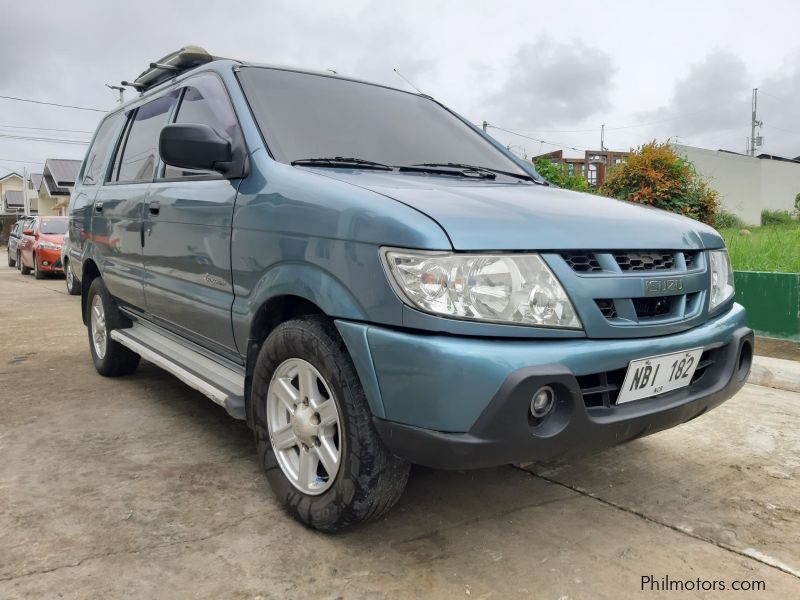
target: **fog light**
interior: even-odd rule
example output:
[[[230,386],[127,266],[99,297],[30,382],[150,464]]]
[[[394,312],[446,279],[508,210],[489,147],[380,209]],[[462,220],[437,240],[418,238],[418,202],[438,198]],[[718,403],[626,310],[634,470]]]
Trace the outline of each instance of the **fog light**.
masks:
[[[49,264],[49,262],[47,261],[42,261],[42,265],[44,266],[48,266]]]
[[[543,386],[536,391],[530,403],[530,413],[536,418],[542,418],[550,412],[554,404],[555,396],[553,389],[549,386]]]

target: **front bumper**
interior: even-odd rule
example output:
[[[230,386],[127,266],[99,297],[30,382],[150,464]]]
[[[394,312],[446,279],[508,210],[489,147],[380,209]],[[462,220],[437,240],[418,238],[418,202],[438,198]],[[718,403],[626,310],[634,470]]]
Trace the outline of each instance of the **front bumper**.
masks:
[[[353,358],[375,417],[374,425],[392,452],[417,464],[450,469],[474,468],[587,453],[648,435],[695,418],[733,396],[747,380],[752,357],[753,333],[746,325],[744,308],[737,306],[691,330],[668,336],[643,339],[529,341],[467,338],[406,333],[356,323],[336,322]],[[702,347],[714,360],[689,387],[623,405],[590,405],[580,384],[595,374],[623,370],[632,359]],[[550,385],[557,391],[557,408],[540,423],[529,419],[529,404],[534,391],[542,385]]]
[[[39,267],[41,271],[56,272],[63,272],[60,250],[55,250],[39,248],[36,251],[36,259],[39,263]]]

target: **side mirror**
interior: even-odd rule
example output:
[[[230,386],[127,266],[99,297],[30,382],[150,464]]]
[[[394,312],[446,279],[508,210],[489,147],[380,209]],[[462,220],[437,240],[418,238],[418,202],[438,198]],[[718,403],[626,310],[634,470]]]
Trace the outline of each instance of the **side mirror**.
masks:
[[[221,136],[209,126],[204,124],[170,124],[162,128],[159,141],[159,152],[163,161],[167,164],[180,168],[215,171],[225,176],[240,176],[237,172],[237,166],[233,164],[233,153],[231,140]]]
[[[23,235],[29,236],[33,236],[34,234],[34,230],[32,229],[24,229],[22,232]]]

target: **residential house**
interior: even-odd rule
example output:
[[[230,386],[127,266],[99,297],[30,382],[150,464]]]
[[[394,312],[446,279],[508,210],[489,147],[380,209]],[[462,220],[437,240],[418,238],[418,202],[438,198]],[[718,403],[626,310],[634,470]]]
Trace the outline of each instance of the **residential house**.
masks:
[[[17,173],[12,172],[0,177],[0,244],[5,244],[9,233],[14,224],[23,211],[23,177]]]
[[[586,150],[583,157],[565,157],[562,149],[537,156],[532,159],[534,163],[540,159],[546,159],[556,164],[565,164],[570,175],[580,175],[586,178],[589,184],[596,188],[603,184],[608,170],[618,164],[625,163],[631,152],[617,151],[612,151],[607,150]]]
[[[24,207],[23,184],[23,177],[16,172],[12,172],[0,177],[0,214],[14,214],[21,213]]]
[[[760,225],[760,216],[763,209],[792,211],[795,199],[800,192],[800,157],[791,159],[765,154],[755,157],[722,150],[712,150],[682,145],[672,144],[675,151],[693,163],[695,168],[701,175],[709,180],[709,185],[718,192],[721,208],[742,218],[749,225]]]
[[[47,159],[41,178],[41,183],[38,188],[38,212],[42,215],[65,215],[73,187],[81,164],[81,160],[53,159]]]

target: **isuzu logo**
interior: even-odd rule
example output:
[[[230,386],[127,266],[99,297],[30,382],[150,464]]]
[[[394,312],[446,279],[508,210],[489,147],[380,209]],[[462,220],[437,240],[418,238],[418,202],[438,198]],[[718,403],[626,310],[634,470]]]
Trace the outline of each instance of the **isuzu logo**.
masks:
[[[678,294],[683,293],[684,288],[683,279],[681,278],[674,278],[672,279],[653,279],[644,281],[644,286],[646,295],[661,295]]]

